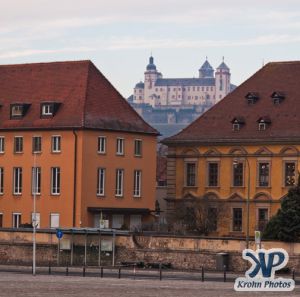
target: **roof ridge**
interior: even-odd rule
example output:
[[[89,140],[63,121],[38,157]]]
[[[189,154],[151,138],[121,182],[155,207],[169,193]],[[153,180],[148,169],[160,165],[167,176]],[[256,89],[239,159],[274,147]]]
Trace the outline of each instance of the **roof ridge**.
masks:
[[[4,68],[11,67],[29,66],[47,65],[52,64],[52,65],[57,64],[77,64],[92,63],[91,60],[87,59],[88,60],[77,60],[63,61],[59,61],[41,62],[35,62],[27,63],[9,64],[1,64],[0,67],[6,67]]]

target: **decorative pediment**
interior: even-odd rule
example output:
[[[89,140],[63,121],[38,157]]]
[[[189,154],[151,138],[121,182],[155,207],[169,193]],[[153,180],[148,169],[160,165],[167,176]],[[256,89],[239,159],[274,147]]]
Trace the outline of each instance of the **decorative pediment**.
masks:
[[[242,147],[234,147],[230,149],[229,154],[242,154],[244,155],[249,153]]]
[[[255,154],[262,155],[271,155],[273,154],[269,149],[265,147],[262,147],[256,151]]]
[[[194,148],[186,148],[188,149],[184,149],[181,153],[182,155],[191,156],[193,157],[200,156],[200,154],[198,150]]]
[[[260,201],[266,201],[268,202],[272,200],[272,198],[270,194],[265,192],[260,192],[256,194],[253,198],[253,200],[257,201],[255,202]]]
[[[210,149],[203,154],[206,156],[217,156],[221,155],[221,152],[214,148]]]
[[[214,192],[208,192],[204,194],[203,198],[209,200],[219,200],[220,198],[218,194]]]
[[[298,155],[299,153],[298,149],[296,147],[290,146],[288,147],[283,147],[280,152],[280,154],[291,155],[296,155],[294,154]]]
[[[235,192],[234,194],[233,192],[233,194],[229,196],[227,200],[234,202],[234,201],[238,201],[245,200],[245,198],[240,195],[241,194]]]

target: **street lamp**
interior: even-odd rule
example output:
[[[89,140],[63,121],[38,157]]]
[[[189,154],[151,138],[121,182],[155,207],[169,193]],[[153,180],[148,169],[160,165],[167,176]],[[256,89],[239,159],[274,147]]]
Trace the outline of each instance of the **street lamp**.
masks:
[[[34,151],[34,157],[33,176],[33,216],[32,220],[33,230],[33,266],[32,273],[34,277],[36,274],[36,226],[37,228],[36,219],[36,199],[37,181],[37,175],[36,158],[36,154]]]
[[[247,216],[246,233],[246,247],[248,250],[249,246],[249,235],[250,215],[250,166],[249,161],[247,157],[248,156],[245,156],[246,164],[247,162],[248,174],[248,178],[247,193],[246,202]],[[236,165],[239,163],[239,159],[237,158],[235,158],[234,161],[234,165]]]

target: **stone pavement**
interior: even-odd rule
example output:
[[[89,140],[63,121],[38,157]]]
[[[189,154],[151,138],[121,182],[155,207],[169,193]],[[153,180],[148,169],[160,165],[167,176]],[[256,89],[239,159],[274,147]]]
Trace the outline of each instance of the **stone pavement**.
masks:
[[[203,282],[180,280],[139,280],[127,279],[105,278],[93,277],[38,275],[34,277],[28,274],[18,274],[6,272],[0,272],[0,296],[11,297],[21,296],[24,297],[53,297],[78,296],[91,297],[95,296],[114,297],[131,297],[135,296],[148,297],[188,297],[203,296],[208,297],[251,296],[280,296],[284,297],[295,296],[300,296],[300,286],[296,287],[295,291],[291,292],[274,293],[274,292],[267,293],[261,292],[238,293],[233,290],[233,282],[226,283],[222,282]]]

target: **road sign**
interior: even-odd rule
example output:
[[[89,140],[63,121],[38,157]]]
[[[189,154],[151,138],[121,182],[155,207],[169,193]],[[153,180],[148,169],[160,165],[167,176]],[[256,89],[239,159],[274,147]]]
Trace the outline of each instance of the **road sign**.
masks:
[[[56,231],[56,235],[58,239],[61,239],[63,236],[63,231],[61,229],[57,229]]]
[[[261,232],[259,231],[255,231],[255,242],[256,244],[260,244],[261,240]]]

